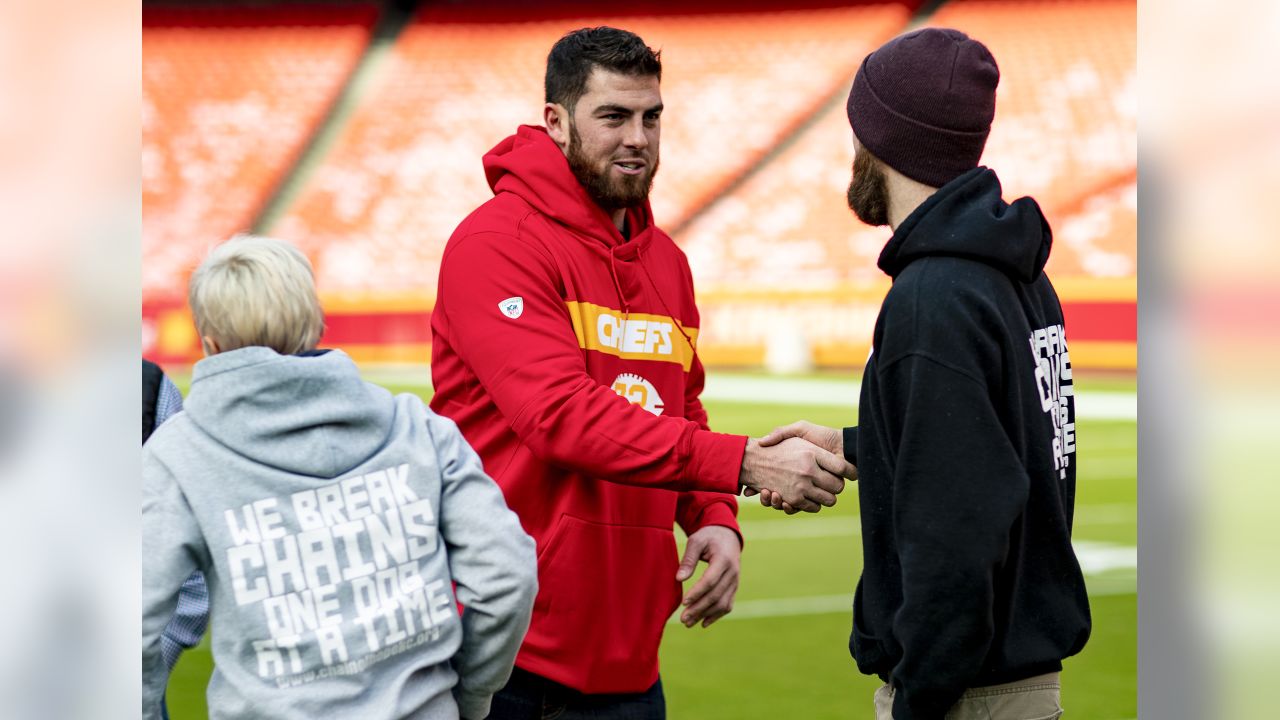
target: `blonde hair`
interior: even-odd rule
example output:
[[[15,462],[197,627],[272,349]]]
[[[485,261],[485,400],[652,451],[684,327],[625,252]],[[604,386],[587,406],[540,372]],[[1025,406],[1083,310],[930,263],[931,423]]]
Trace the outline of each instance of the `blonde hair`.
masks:
[[[213,249],[191,277],[188,298],[199,335],[213,339],[220,352],[250,346],[267,346],[282,354],[294,354],[315,348],[323,331],[323,315],[316,292],[311,264],[299,249],[285,241],[250,235],[238,235]]]

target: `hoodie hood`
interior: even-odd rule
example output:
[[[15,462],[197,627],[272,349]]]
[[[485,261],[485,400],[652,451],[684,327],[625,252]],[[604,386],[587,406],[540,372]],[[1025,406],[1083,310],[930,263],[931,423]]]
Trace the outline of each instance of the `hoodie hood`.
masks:
[[[983,166],[969,171],[943,186],[923,203],[899,226],[879,257],[878,267],[895,279],[912,261],[929,256],[959,257],[986,263],[1023,282],[1032,282],[1041,274],[1050,254],[1053,233],[1035,200],[1026,196],[1008,205],[1003,201],[1001,184],[993,171]]]
[[[355,365],[345,353],[337,350],[306,357],[281,355],[267,347],[247,347],[207,357],[195,364],[190,393],[184,404],[186,415],[201,429],[229,449],[255,462],[292,473],[330,479],[342,475],[371,457],[387,442],[395,413],[393,396],[387,390],[361,380]]]
[[[483,162],[487,180],[494,193],[509,192],[516,194],[540,212],[583,235],[599,240],[610,248],[626,242],[610,217],[589,195],[574,175],[564,154],[542,127],[521,125],[515,134],[505,139],[483,156]],[[626,212],[633,242],[645,231],[653,226],[651,205],[647,202]]]

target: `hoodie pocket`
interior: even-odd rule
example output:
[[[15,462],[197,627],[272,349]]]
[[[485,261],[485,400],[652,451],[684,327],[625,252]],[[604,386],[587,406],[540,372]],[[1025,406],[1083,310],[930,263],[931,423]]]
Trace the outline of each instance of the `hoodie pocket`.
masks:
[[[674,532],[662,528],[596,523],[564,515],[539,558],[539,592],[525,649],[540,657],[537,664],[551,678],[586,692],[599,693],[640,692],[650,687],[657,677],[659,643],[665,624],[679,603],[682,587],[674,580],[678,562]]]

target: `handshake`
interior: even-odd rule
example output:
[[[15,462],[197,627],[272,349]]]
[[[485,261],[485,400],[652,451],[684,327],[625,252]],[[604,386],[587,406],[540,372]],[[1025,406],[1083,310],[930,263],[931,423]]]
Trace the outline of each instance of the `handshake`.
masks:
[[[745,496],[760,495],[761,504],[792,514],[801,511],[816,513],[824,506],[829,507],[835,504],[837,495],[844,489],[844,479],[857,480],[857,469],[844,458],[842,431],[801,421],[774,430],[758,440],[749,439],[743,459],[739,480]]]

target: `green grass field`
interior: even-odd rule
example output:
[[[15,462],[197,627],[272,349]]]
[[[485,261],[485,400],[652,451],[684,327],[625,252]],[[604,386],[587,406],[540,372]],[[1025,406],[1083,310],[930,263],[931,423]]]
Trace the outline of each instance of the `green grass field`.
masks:
[[[742,504],[740,517],[746,542],[742,560],[742,576],[735,612],[708,629],[669,624],[662,647],[662,673],[672,720],[734,718],[873,719],[871,696],[880,681],[859,674],[847,651],[851,598],[861,564],[857,496],[851,487],[833,509],[788,517],[749,501]],[[1069,717],[1097,720],[1136,719],[1136,445],[1136,421],[1085,421],[1078,422],[1078,492],[1075,538],[1091,593],[1094,633],[1084,652],[1066,662],[1063,678],[1063,704]],[[777,425],[801,418],[837,427],[856,422],[856,410],[817,406],[706,402],[713,429],[759,436]],[[207,718],[203,693],[213,664],[207,641],[182,657],[170,681],[168,699],[172,718]],[[1122,378],[1078,379],[1078,392],[1135,392],[1134,380]]]

